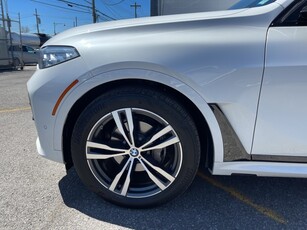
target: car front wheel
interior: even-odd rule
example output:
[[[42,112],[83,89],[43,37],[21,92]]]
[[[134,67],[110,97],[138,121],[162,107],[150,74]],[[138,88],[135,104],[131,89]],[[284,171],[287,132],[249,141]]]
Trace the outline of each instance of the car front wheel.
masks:
[[[144,89],[137,87],[125,87],[103,94],[86,107],[77,121],[73,131],[71,145],[72,157],[76,171],[84,184],[110,202],[127,207],[147,207],[162,204],[181,194],[191,183],[197,171],[200,157],[200,145],[196,126],[186,109],[171,97],[159,92],[149,89]]]

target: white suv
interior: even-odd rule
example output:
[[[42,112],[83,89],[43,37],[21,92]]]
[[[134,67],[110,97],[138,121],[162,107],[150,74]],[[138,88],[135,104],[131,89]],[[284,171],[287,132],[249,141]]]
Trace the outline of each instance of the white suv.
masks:
[[[260,176],[307,177],[307,24],[307,0],[267,0],[241,1],[230,9],[223,11],[196,13],[128,20],[84,26],[66,31],[52,38],[42,47],[39,68],[28,82],[28,89],[38,135],[37,144],[38,152],[46,158],[66,164],[67,168],[74,166],[82,181],[92,190],[115,204],[131,207],[144,207],[156,205],[166,202],[182,193],[191,183],[199,167],[207,167],[215,175],[248,174]]]

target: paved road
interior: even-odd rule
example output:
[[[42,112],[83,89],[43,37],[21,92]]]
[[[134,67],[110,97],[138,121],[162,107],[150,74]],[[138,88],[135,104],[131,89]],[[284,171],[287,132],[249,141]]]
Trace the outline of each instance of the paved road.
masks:
[[[307,229],[307,179],[268,178],[246,177],[233,177],[211,176],[207,173],[200,172],[189,190],[182,196],[169,204],[153,209],[135,210],[120,208],[106,202],[87,190],[81,183],[73,169],[66,174],[64,166],[44,159],[37,155],[35,146],[36,132],[29,107],[26,89],[26,82],[33,73],[35,67],[26,67],[25,71],[0,72],[0,157],[0,229],[115,229]]]

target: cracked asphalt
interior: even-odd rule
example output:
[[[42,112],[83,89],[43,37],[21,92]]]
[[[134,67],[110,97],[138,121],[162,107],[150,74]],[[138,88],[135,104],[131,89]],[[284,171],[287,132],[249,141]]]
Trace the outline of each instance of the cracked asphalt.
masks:
[[[208,172],[200,172],[191,186],[184,195],[165,205],[156,208],[140,210],[120,208],[106,202],[85,188],[78,178],[73,167],[67,174],[63,165],[44,159],[37,154],[35,145],[36,131],[29,106],[26,88],[26,83],[35,70],[34,66],[29,66],[23,71],[0,71],[0,157],[0,229],[116,229],[307,229],[307,179],[283,178],[273,178],[211,176]]]

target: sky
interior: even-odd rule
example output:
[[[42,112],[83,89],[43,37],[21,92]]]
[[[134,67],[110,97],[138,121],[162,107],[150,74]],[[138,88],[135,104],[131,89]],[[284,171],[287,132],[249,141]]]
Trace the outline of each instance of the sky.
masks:
[[[92,23],[92,12],[90,8],[92,0],[2,0],[5,7],[5,12],[8,11],[9,17],[13,20],[18,20],[18,13],[20,13],[22,27],[28,27],[31,33],[37,33],[36,19],[35,14],[35,9],[37,9],[37,13],[39,16],[41,23],[39,26],[40,33],[44,33],[52,35],[73,27],[77,24],[78,26]],[[95,0],[96,8],[99,15],[98,21],[101,22],[116,20],[135,17],[135,8],[130,6],[136,4],[141,6],[137,8],[137,16],[140,17],[150,16],[150,0]],[[12,22],[12,31],[18,32],[18,23]],[[101,14],[107,15],[105,17]]]

